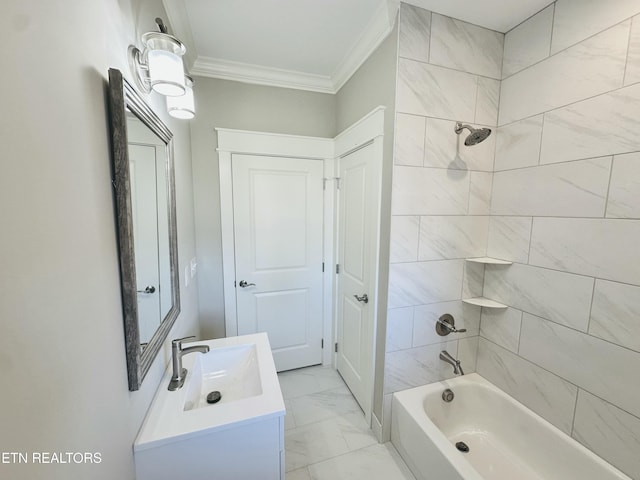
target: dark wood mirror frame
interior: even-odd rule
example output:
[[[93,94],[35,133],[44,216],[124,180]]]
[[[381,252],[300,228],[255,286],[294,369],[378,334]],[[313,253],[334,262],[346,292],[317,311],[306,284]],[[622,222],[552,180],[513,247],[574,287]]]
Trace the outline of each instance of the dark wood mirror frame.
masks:
[[[179,278],[178,269],[176,210],[175,199],[175,180],[173,156],[173,134],[135,89],[123,77],[118,69],[109,69],[109,102],[113,171],[118,236],[122,301],[123,305],[124,329],[129,390],[134,391],[139,389],[144,378],[180,312]],[[138,308],[131,194],[131,180],[129,159],[126,110],[132,113],[166,144],[166,151],[169,243],[172,306],[149,342],[143,347],[140,343],[140,331],[138,319]]]

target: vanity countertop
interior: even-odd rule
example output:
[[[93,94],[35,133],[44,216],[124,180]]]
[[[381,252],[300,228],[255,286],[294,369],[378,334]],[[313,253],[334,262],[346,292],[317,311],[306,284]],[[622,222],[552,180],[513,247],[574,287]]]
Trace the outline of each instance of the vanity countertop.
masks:
[[[255,334],[187,343],[183,344],[184,348],[197,345],[207,345],[211,348],[209,354],[193,353],[183,356],[183,367],[189,371],[183,387],[176,391],[169,391],[168,387],[172,374],[171,364],[167,369],[134,444],[134,451],[140,451],[166,444],[273,417],[284,416],[285,407],[269,342],[266,332]],[[255,349],[255,359],[259,373],[260,392],[244,398],[225,400],[225,392],[222,391],[222,401],[196,409],[190,406],[189,395],[193,394],[194,388],[190,388],[190,382],[196,382],[199,368],[197,364],[199,355],[212,355],[208,358],[215,360],[217,353],[245,347]],[[210,372],[209,375],[224,375],[224,370],[218,372]],[[215,361],[208,363],[215,365]]]

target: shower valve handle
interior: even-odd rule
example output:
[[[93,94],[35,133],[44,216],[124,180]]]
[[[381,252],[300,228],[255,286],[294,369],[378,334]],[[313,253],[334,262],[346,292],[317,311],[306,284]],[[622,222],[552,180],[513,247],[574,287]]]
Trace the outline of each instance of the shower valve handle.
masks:
[[[464,328],[459,329],[455,328],[455,321],[452,315],[448,314],[444,314],[437,320],[436,325],[436,332],[441,336],[445,336],[451,333],[464,333],[468,329]]]

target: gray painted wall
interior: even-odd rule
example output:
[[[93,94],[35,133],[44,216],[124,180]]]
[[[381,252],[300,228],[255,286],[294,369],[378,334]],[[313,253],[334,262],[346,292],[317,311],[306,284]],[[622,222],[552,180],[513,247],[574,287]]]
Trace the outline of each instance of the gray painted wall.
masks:
[[[160,0],[109,0],[53,2],[28,2],[10,0],[3,2],[1,55],[5,71],[0,99],[4,109],[0,124],[2,174],[0,178],[0,250],[0,361],[3,373],[3,394],[0,401],[0,452],[101,452],[102,462],[97,465],[0,464],[0,477],[49,480],[79,478],[132,480],[134,476],[132,445],[168,360],[166,344],[138,392],[128,392],[127,382],[114,204],[110,178],[110,150],[106,101],[107,73],[109,67],[119,68],[129,78],[126,53],[129,43],[137,43],[142,32],[155,30],[154,17],[165,16]],[[170,120],[162,115],[175,136],[179,261],[182,271],[195,251],[192,180],[188,123]],[[170,335],[197,334],[197,288],[181,288],[182,312]],[[166,109],[155,94],[149,99],[160,114]]]
[[[323,137],[333,137],[335,133],[335,96],[331,95],[290,89],[261,86],[208,78],[197,78],[195,88],[197,116],[191,123],[197,243],[198,247],[200,316],[203,336],[211,338],[225,337],[222,265],[219,183],[216,127]]]

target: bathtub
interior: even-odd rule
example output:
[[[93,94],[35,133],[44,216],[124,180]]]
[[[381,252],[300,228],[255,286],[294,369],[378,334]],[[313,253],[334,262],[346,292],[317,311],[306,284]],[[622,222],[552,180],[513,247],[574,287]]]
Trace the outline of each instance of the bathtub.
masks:
[[[418,480],[632,480],[615,468],[480,376],[474,373],[453,379],[394,393],[392,402],[391,438],[392,442]],[[442,400],[442,393],[448,387],[454,392],[455,398],[449,404]],[[456,448],[456,442],[463,442],[470,448],[465,454]]]

